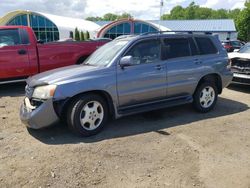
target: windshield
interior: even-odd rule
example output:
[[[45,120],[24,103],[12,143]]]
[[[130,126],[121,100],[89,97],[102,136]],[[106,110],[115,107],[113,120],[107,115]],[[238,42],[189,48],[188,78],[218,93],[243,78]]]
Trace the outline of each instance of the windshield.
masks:
[[[250,53],[250,44],[247,44],[243,46],[239,51],[239,53]]]
[[[96,66],[105,66],[109,64],[120,50],[127,44],[129,40],[119,40],[117,41],[113,41],[108,43],[101,47],[92,54],[83,64],[91,65]]]

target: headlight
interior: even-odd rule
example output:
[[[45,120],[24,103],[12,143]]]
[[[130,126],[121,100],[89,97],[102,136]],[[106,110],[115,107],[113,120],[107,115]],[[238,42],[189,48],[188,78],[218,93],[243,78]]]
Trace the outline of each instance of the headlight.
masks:
[[[48,99],[53,97],[56,89],[56,85],[47,85],[45,86],[40,86],[36,87],[34,91],[32,96],[33,98],[42,99]]]

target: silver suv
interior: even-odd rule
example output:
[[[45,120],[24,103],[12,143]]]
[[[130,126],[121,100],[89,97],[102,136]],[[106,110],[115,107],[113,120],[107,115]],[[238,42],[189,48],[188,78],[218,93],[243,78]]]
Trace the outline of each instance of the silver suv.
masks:
[[[217,100],[217,95],[221,93],[223,88],[227,86],[232,79],[232,74],[229,67],[227,53],[217,38],[210,35],[176,34],[149,34],[138,36],[125,36],[106,44],[95,52],[82,64],[53,70],[30,77],[27,81],[26,92],[26,96],[20,110],[20,118],[29,128],[38,129],[51,125],[59,120],[66,121],[70,129],[83,136],[88,136],[96,134],[106,125],[107,121],[110,117],[117,118],[127,115],[169,107],[188,103],[192,103],[196,110],[200,112],[207,112],[214,108]]]

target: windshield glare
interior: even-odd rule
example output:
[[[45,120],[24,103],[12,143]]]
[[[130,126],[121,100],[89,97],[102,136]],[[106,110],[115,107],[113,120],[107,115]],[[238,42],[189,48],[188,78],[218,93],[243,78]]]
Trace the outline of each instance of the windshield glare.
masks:
[[[246,45],[242,47],[239,51],[241,53],[250,53],[250,44],[246,44]]]
[[[120,50],[128,43],[128,40],[119,40],[117,41],[113,41],[108,43],[101,47],[92,54],[84,63],[85,64],[96,66],[105,66],[109,64]]]

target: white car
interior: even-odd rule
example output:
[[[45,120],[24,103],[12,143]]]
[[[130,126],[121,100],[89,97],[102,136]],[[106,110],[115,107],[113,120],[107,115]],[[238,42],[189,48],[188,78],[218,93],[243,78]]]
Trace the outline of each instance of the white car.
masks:
[[[228,53],[228,55],[231,61],[231,70],[233,73],[233,83],[243,84],[246,85],[250,85],[250,43],[246,43],[241,49],[236,52]]]

